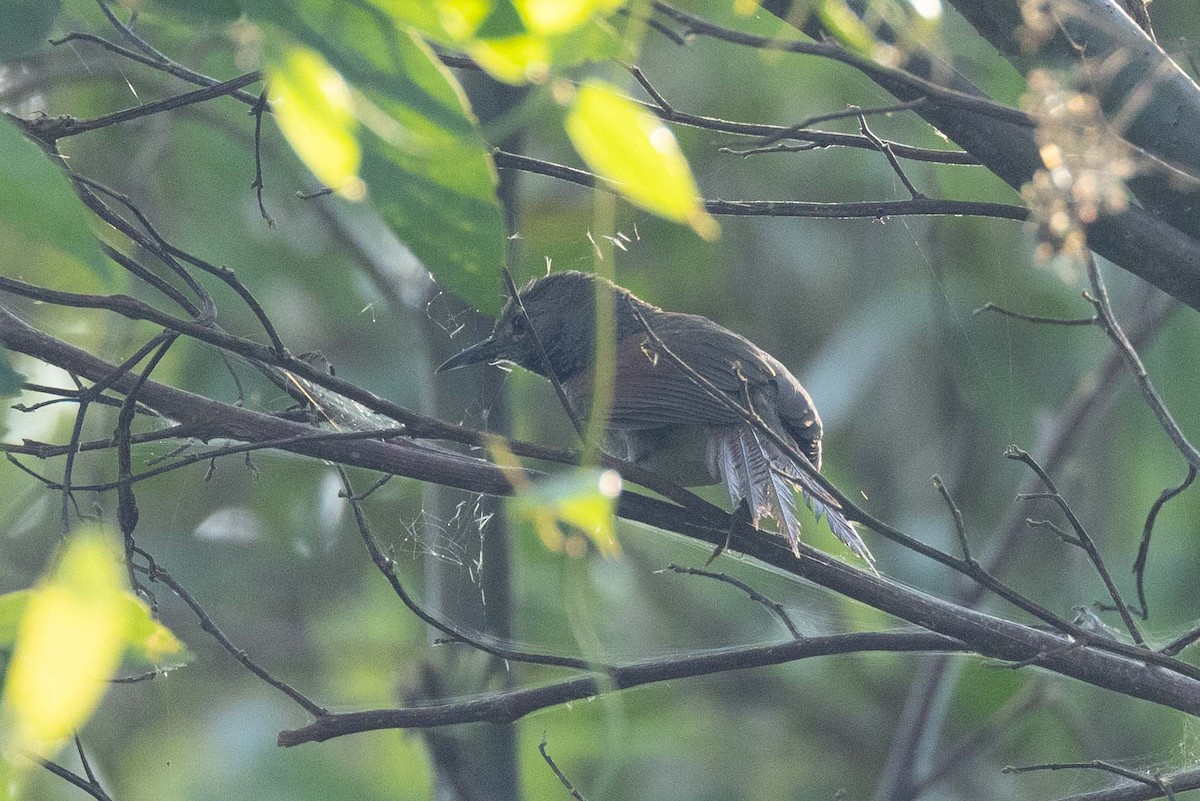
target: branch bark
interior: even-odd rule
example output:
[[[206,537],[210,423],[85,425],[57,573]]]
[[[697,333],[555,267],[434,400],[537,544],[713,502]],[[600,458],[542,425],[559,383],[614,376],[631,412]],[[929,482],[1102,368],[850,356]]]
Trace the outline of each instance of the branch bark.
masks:
[[[727,544],[746,555],[946,637],[960,641],[981,655],[1013,662],[1031,661],[1044,668],[1100,687],[1200,716],[1200,680],[1108,651],[1103,643],[1064,649],[1073,642],[1060,635],[969,609],[855,568],[807,546],[801,546],[801,558],[796,559],[783,541],[730,519],[730,529],[714,527],[711,517],[633,492],[621,496],[618,513],[623,518],[698,539],[715,546]],[[483,460],[408,443],[323,439],[308,441],[300,439],[285,449],[309,456],[492,495],[508,495],[513,490],[500,469]],[[279,439],[319,431],[303,425],[223,403],[148,380],[139,388],[138,401],[178,422],[196,424],[205,436],[246,440]],[[8,310],[0,306],[0,344],[94,381],[111,376],[115,366],[27,325]],[[119,392],[130,391],[139,377],[124,373],[113,380],[110,388]]]

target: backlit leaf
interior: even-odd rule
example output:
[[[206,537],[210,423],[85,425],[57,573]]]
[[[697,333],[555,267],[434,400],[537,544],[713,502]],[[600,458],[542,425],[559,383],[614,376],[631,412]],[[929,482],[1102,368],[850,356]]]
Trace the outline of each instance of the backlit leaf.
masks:
[[[298,6],[273,0],[245,0],[250,15],[274,23],[264,29],[284,47],[291,40],[319,53],[352,87],[362,161],[359,175],[369,191],[372,203],[396,234],[432,273],[440,285],[485,312],[497,313],[502,303],[500,272],[506,240],[502,210],[495,193],[497,178],[488,150],[459,85],[427,45],[413,33],[414,18],[432,24],[409,4],[382,2],[355,4],[315,0]]]
[[[621,479],[615,471],[580,468],[565,472],[524,487],[519,487],[515,496],[508,501],[509,512],[518,519],[534,522],[544,543],[552,550],[563,550],[567,541],[556,524],[560,522],[582,531],[603,555],[612,557],[620,554],[620,546],[615,536],[614,521],[616,502],[621,490]]]
[[[623,0],[514,0],[515,5],[526,25],[530,30],[540,34],[557,34],[574,29],[586,22],[594,15],[608,13],[623,5]]]
[[[8,757],[12,750],[45,752],[77,730],[97,706],[118,666],[128,631],[129,619],[125,577],[114,538],[97,528],[88,528],[73,534],[51,574],[30,592],[20,621],[4,688],[2,718]]]
[[[299,157],[318,180],[350,199],[362,199],[366,188],[358,175],[362,154],[356,135],[357,123],[351,89],[342,76],[317,53],[306,48],[294,47],[289,49],[268,69],[270,96],[277,124]]]
[[[592,80],[580,87],[566,121],[566,130],[577,151],[591,169],[610,182],[630,201],[665,218],[688,224],[704,238],[715,238],[719,231],[717,223],[702,207],[691,171],[672,133],[660,120],[623,96],[608,84]]]

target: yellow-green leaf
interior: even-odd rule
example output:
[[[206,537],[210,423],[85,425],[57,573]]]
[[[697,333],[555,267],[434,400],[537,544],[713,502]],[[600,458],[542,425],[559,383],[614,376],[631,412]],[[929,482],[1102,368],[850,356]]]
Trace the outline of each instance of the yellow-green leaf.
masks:
[[[168,667],[180,665],[190,660],[191,656],[182,642],[164,625],[153,617],[152,611],[147,604],[131,592],[125,591],[123,595],[124,611],[126,618],[125,654],[157,667]]]
[[[314,51],[297,46],[288,49],[269,69],[270,96],[277,124],[293,149],[317,179],[349,199],[361,199],[365,193],[365,185],[358,175],[361,159],[352,91],[339,72]]]
[[[875,40],[870,30],[848,5],[845,0],[821,0],[818,7],[818,16],[823,24],[837,40],[847,47],[862,54],[870,56],[874,50]]]
[[[11,757],[12,750],[42,752],[53,747],[83,725],[98,704],[118,666],[128,630],[128,610],[125,580],[114,538],[96,527],[74,533],[51,574],[32,590],[19,625],[3,693],[3,724],[6,757]]]
[[[510,84],[542,83],[549,73],[550,48],[544,38],[526,33],[504,38],[475,40],[466,46],[467,52],[493,77]]]
[[[561,522],[580,530],[591,540],[599,552],[606,556],[617,556],[621,551],[615,535],[614,520],[615,506],[621,490],[621,478],[615,471],[581,468],[566,472],[525,487],[518,487],[518,493],[508,501],[509,512],[520,520],[532,522],[536,527],[544,543],[553,550],[563,550],[568,539],[563,536],[556,523]]]
[[[595,14],[602,14],[610,12],[621,6],[625,0],[514,0],[514,4],[526,26],[532,31],[541,34],[556,34],[575,29],[587,21]]]
[[[670,130],[657,118],[622,95],[612,85],[592,80],[580,86],[566,121],[566,130],[576,150],[591,169],[610,182],[630,201],[665,218],[686,223],[705,239],[715,238],[719,231],[717,223],[704,209],[698,196],[698,190],[686,160]]]

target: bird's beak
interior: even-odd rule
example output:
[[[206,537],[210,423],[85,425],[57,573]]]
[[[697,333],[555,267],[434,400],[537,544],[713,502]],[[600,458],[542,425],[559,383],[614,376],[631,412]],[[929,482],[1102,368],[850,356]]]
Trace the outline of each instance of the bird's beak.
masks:
[[[447,360],[435,369],[435,373],[442,373],[472,364],[501,358],[505,343],[493,337],[488,338],[465,349]]]

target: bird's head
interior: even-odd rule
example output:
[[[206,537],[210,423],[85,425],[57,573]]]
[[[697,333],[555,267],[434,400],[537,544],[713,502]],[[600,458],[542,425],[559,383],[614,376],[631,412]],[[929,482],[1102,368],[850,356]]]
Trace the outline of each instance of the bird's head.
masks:
[[[628,308],[630,301],[646,309],[654,309],[606,279],[578,271],[561,271],[532,281],[519,291],[518,299],[509,299],[488,338],[469,347],[449,359],[437,368],[438,373],[481,362],[512,362],[544,376],[547,372],[542,353],[543,348],[556,376],[564,382],[590,366],[594,348],[596,298],[621,301],[616,304],[618,335],[635,322]]]

